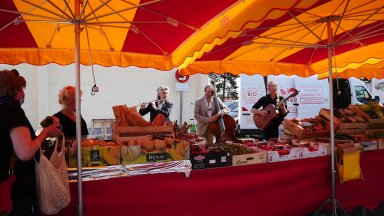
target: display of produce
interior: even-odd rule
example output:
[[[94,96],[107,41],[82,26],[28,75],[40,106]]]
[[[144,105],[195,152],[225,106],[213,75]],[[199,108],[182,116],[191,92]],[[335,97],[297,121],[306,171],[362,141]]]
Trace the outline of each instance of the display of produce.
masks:
[[[101,140],[93,139],[83,139],[81,144],[82,154],[82,167],[99,166],[103,166],[116,165],[120,164],[121,146],[116,143],[117,142],[109,141],[109,142]],[[68,167],[77,167],[77,147],[76,140],[68,146]]]
[[[293,135],[284,138],[261,141],[250,139],[246,141],[218,143],[211,145],[206,145],[204,138],[199,137],[194,133],[189,133],[190,126],[185,121],[180,126],[177,121],[173,122],[166,122],[164,116],[160,114],[149,124],[137,111],[135,106],[128,108],[125,104],[112,107],[117,121],[113,126],[113,141],[107,141],[92,139],[86,139],[82,141],[82,163],[83,167],[96,166],[105,166],[121,164],[131,164],[154,163],[182,160],[190,160],[193,169],[201,169],[226,166],[235,166],[249,164],[284,161],[310,157],[316,157],[330,154],[329,134],[330,126],[330,111],[326,109],[321,109],[318,116],[311,118],[298,119],[298,118],[284,120],[285,133]],[[344,153],[352,153],[356,151],[363,151],[384,148],[384,120],[373,119],[380,116],[381,107],[373,103],[364,106],[351,105],[346,109],[339,109],[334,111],[335,135],[335,148]],[[68,151],[69,167],[76,167],[76,144],[72,143]]]
[[[367,104],[361,105],[355,105],[353,106],[359,109],[357,110],[360,110],[364,112],[365,114],[371,118],[376,119],[384,119],[383,108],[382,106],[377,103],[373,102],[368,102]]]

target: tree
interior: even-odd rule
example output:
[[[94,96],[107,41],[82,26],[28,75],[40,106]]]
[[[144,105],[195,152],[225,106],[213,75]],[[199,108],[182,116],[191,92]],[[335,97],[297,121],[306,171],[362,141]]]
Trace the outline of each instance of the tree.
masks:
[[[212,73],[208,75],[210,80],[215,82],[215,86],[217,89],[217,97],[224,101],[227,100],[238,100],[238,86],[236,81],[239,76],[233,75],[229,73],[222,74],[218,74]]]

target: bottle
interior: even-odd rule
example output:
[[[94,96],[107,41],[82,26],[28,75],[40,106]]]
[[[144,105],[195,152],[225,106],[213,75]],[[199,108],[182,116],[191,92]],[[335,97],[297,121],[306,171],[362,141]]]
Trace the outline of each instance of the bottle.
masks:
[[[285,129],[283,124],[280,124],[278,128],[278,140],[281,141],[284,137],[284,131]]]

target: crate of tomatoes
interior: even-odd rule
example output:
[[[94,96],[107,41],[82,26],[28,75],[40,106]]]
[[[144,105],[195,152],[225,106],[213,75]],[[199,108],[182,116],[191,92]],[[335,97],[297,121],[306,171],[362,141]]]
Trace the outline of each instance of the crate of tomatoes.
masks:
[[[313,137],[320,136],[325,136],[329,134],[329,124],[330,123],[318,116],[314,117],[316,118],[306,118],[302,119],[296,118],[289,120],[288,119],[284,120],[284,126],[285,130],[287,130],[296,137],[300,139]]]

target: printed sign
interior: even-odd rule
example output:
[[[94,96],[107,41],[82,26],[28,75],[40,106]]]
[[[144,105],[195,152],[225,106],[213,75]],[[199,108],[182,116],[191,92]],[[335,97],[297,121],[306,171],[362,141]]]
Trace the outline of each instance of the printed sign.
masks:
[[[323,90],[322,86],[301,86],[299,90],[300,94],[300,104],[324,104],[324,97]]]

